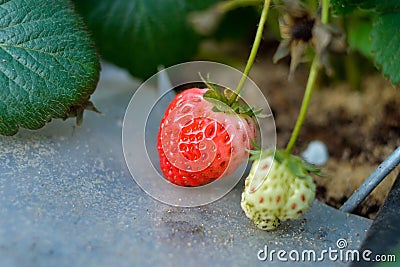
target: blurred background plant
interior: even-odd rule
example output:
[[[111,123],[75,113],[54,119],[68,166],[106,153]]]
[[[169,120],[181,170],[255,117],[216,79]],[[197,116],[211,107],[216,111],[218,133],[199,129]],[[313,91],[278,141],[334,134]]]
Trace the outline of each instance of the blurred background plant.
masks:
[[[0,19],[0,56],[2,60],[0,120],[0,134],[14,135],[20,127],[34,129],[40,128],[53,118],[81,117],[84,109],[92,106],[89,98],[95,89],[99,71],[97,53],[103,59],[128,70],[136,78],[145,79],[154,74],[160,65],[167,67],[182,62],[195,59],[213,60],[241,68],[255,32],[263,0],[133,0],[129,1],[83,0],[71,2],[67,0],[58,1],[44,0],[27,2],[20,0],[2,0],[0,4],[3,13]],[[330,58],[332,70],[325,78],[331,82],[344,80],[359,91],[363,75],[379,70],[396,85],[400,80],[400,58],[398,26],[400,22],[400,4],[394,0],[379,1],[331,0],[330,22],[333,28],[346,36],[347,50]],[[272,4],[261,50],[275,50],[281,38],[279,19],[286,11],[282,1],[276,0]],[[318,11],[318,0],[291,1],[303,4],[313,22]],[[307,49],[306,56],[297,59],[297,64],[304,61],[313,50]],[[237,53],[237,47],[242,47],[243,53]],[[235,53],[229,54],[233,46]]]

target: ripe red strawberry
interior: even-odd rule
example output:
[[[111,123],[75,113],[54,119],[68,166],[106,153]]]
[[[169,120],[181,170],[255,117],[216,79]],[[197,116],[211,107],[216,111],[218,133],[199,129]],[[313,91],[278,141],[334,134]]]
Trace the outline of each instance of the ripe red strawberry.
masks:
[[[160,165],[162,172],[166,179],[175,184],[183,186],[198,186],[206,184],[224,176],[230,175],[248,157],[247,149],[251,149],[251,140],[256,138],[254,120],[247,114],[237,114],[233,112],[216,111],[213,101],[208,101],[202,96],[211,89],[192,88],[184,91],[177,95],[168,107],[160,124],[157,147],[160,159]]]

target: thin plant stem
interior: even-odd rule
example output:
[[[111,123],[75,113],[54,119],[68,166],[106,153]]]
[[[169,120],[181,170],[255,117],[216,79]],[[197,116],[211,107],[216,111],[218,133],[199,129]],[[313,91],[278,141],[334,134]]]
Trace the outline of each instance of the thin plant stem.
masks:
[[[327,24],[329,20],[329,0],[322,0],[322,8],[321,21],[323,24]]]
[[[298,117],[290,139],[286,147],[285,152],[289,154],[291,153],[299,135],[302,126],[305,119],[306,115],[309,105],[312,93],[317,79],[319,68],[319,62],[318,57],[319,56],[315,55],[311,66],[306,88]],[[329,0],[322,0],[322,15],[321,22],[325,24],[328,22],[329,14]]]
[[[232,104],[236,99],[242,89],[250,71],[255,59],[261,41],[265,23],[267,18],[268,12],[270,6],[271,0],[265,0],[261,15],[256,34],[250,54],[246,64],[245,69],[241,78],[235,90],[229,100],[229,104]]]
[[[312,93],[318,74],[318,65],[319,63],[317,57],[314,57],[311,67],[309,76],[301,107],[295,126],[295,127],[292,133],[291,137],[285,150],[287,153],[291,153],[292,150],[300,132],[300,130],[305,119],[308,108]]]

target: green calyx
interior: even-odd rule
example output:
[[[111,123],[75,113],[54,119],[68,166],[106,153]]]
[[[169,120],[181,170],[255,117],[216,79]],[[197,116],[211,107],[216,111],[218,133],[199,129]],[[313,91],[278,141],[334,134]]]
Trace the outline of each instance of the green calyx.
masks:
[[[305,178],[310,177],[310,173],[312,173],[319,176],[323,176],[322,175],[321,169],[317,168],[313,165],[304,161],[302,158],[285,152],[286,151],[276,150],[274,156],[274,160],[281,164],[286,163],[288,167],[294,176],[304,179]]]
[[[246,151],[250,154],[249,161],[254,161],[258,160],[262,157],[265,156],[272,155],[273,151],[272,149],[262,150],[255,140],[251,139],[251,143],[253,148],[252,150],[248,150]]]
[[[322,170],[309,163],[305,162],[302,158],[286,152],[282,150],[278,150],[274,151],[273,149],[262,150],[256,145],[254,141],[252,141],[253,145],[255,149],[248,151],[251,155],[249,160],[255,161],[263,157],[270,156],[274,155],[274,160],[280,164],[286,164],[293,175],[299,178],[304,179],[310,176],[311,173],[319,176],[323,176]]]
[[[214,105],[212,110],[215,112],[221,112],[237,114],[242,115],[247,115],[251,117],[264,118],[267,116],[262,113],[262,109],[252,107],[248,105],[242,100],[238,97],[230,104],[230,99],[233,93],[231,90],[227,89],[223,90],[215,85],[211,84],[212,83],[205,82],[209,90],[204,93],[203,98]]]

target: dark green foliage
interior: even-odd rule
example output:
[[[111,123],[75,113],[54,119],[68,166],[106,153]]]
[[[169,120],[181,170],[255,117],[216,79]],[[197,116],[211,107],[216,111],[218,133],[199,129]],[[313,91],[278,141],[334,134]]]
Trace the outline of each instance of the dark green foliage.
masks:
[[[67,118],[72,110],[82,110],[89,102],[89,98],[97,84],[99,72],[99,62],[92,43],[88,35],[84,30],[84,25],[74,12],[70,2],[65,0],[38,0],[34,1],[11,0],[7,1],[0,1],[0,135],[14,135],[20,127],[31,129],[38,129],[53,118]]]

